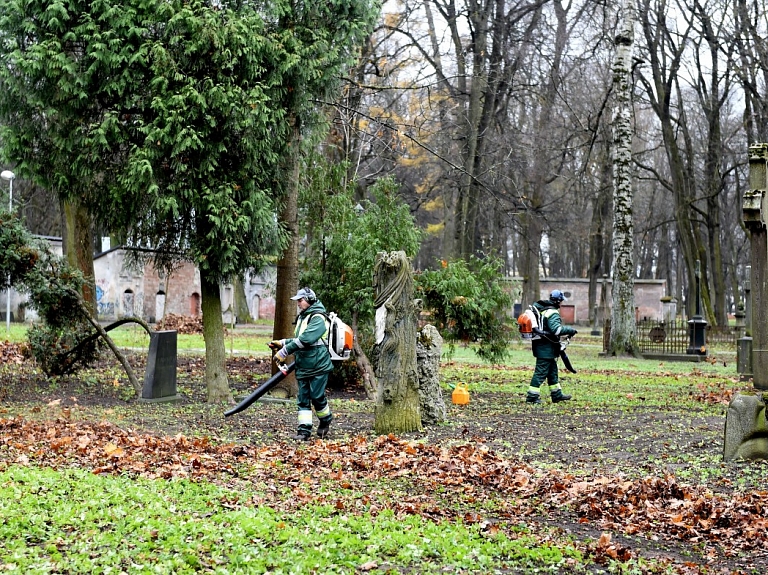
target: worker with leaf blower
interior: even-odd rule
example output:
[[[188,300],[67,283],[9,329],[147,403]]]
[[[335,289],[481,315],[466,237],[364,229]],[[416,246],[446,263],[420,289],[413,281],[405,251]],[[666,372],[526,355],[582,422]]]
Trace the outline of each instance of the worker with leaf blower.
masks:
[[[536,335],[531,342],[533,355],[536,359],[535,369],[526,396],[526,403],[541,404],[540,388],[545,379],[549,386],[550,396],[553,403],[570,400],[572,396],[563,393],[559,380],[557,361],[558,357],[563,357],[566,368],[575,373],[565,353],[562,342],[568,343],[570,337],[576,335],[576,330],[562,324],[559,308],[565,298],[564,294],[559,290],[552,290],[548,300],[539,300],[531,306],[532,310],[540,319],[538,327],[534,330]]]
[[[268,345],[276,352],[275,361],[282,364],[290,354],[295,356],[295,367],[298,390],[297,404],[298,410],[298,430],[294,439],[301,441],[310,440],[313,424],[312,407],[319,418],[318,437],[325,438],[328,434],[332,417],[331,411],[325,394],[329,374],[333,369],[330,353],[324,340],[328,338],[328,327],[325,308],[312,289],[306,287],[300,289],[291,299],[296,301],[299,309],[293,338],[274,340]]]

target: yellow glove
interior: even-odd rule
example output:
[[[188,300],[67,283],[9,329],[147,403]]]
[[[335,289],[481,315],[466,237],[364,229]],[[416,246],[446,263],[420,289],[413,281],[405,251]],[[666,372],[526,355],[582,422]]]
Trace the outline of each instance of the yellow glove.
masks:
[[[284,346],[283,340],[273,340],[267,345],[273,350],[278,350]]]
[[[282,347],[275,355],[275,360],[278,361],[284,362],[288,355],[287,349],[286,347]]]

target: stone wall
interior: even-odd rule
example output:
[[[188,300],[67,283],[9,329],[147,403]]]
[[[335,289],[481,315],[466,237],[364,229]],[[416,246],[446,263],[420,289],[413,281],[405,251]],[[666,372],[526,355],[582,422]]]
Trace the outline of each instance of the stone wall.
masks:
[[[540,280],[541,299],[547,299],[551,290],[558,289],[564,292],[568,301],[561,306],[561,314],[565,323],[573,323],[583,325],[587,324],[589,320],[589,280],[580,278],[545,278]],[[634,280],[634,294],[637,319],[662,319],[662,307],[661,298],[667,295],[666,280]],[[605,297],[608,311],[611,307],[612,299],[612,282],[609,277],[606,281]],[[603,280],[599,279],[597,286],[597,303],[599,307],[603,288]],[[511,278],[515,282],[520,283],[522,278]]]

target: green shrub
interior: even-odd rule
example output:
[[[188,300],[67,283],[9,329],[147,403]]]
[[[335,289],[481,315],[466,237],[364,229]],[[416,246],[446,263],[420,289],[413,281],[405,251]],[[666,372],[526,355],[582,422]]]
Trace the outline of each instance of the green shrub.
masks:
[[[425,311],[430,313],[432,321],[449,345],[449,355],[453,353],[456,343],[476,344],[474,349],[478,356],[488,362],[498,363],[506,359],[513,332],[509,323],[509,312],[513,304],[511,295],[504,289],[501,261],[494,259],[482,260],[472,257],[469,263],[462,260],[442,263],[440,269],[425,271],[416,275],[416,290],[423,300]]]
[[[51,253],[47,245],[34,239],[18,218],[0,211],[0,275],[5,281],[10,275],[11,283],[29,294],[28,305],[37,311],[42,322],[32,327],[28,332],[32,354],[44,372],[50,376],[71,373],[94,362],[100,356],[101,342],[91,338],[94,332],[83,307],[80,295],[85,282],[81,273],[71,267],[62,259]]]

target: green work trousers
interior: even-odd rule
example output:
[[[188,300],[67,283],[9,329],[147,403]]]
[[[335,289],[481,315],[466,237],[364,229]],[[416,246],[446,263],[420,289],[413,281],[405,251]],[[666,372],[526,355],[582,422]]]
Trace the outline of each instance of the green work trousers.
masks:
[[[298,388],[297,404],[298,410],[298,429],[300,433],[309,433],[312,429],[312,416],[311,412],[313,407],[317,415],[321,422],[330,418],[331,414],[330,409],[325,394],[329,373],[327,372],[308,378],[297,378]]]
[[[530,384],[531,388],[540,388],[541,384],[546,380],[551,388],[555,388],[559,382],[557,359],[543,358],[537,358],[534,372]]]

